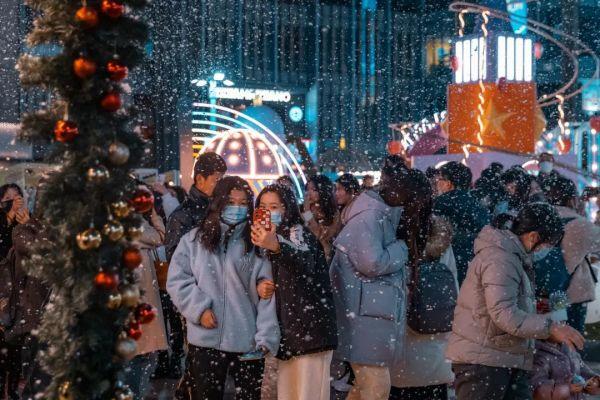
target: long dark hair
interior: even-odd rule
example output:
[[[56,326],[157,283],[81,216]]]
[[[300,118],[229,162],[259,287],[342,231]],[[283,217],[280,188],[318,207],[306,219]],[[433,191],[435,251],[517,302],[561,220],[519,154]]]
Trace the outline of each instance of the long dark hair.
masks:
[[[337,208],[334,196],[334,186],[331,180],[327,177],[323,175],[316,175],[309,178],[305,187],[308,188],[308,184],[312,183],[315,187],[319,195],[319,199],[318,203],[323,213],[323,218],[322,222],[327,226],[332,225],[335,219]]]
[[[426,175],[422,172],[414,168],[403,173],[401,172],[392,178],[392,182],[400,188],[399,193],[404,210],[403,211],[397,234],[398,238],[402,239],[406,242],[409,252],[409,259],[412,267],[416,267],[423,258],[425,248],[431,229],[432,201],[432,190]]]
[[[259,207],[263,195],[267,193],[275,193],[279,198],[285,208],[285,212],[282,216],[282,221],[281,225],[277,227],[277,232],[286,236],[288,235],[290,229],[294,226],[303,224],[303,221],[300,212],[294,193],[286,186],[279,184],[275,184],[264,187],[258,196],[256,202],[256,207]]]
[[[213,253],[218,250],[222,235],[221,228],[221,215],[224,209],[228,204],[231,191],[236,190],[243,191],[246,195],[248,206],[248,215],[252,217],[254,208],[253,204],[254,196],[249,184],[241,178],[236,176],[228,176],[220,180],[217,184],[213,193],[213,198],[209,206],[207,214],[203,221],[200,224],[196,237],[206,249]],[[250,224],[247,223],[243,230],[242,237],[246,246],[246,252],[249,252],[252,248],[250,232]]]
[[[20,186],[15,183],[10,183],[0,186],[0,198],[1,200],[9,189],[13,189],[18,192],[18,194],[22,197],[24,196],[23,191],[20,187]]]

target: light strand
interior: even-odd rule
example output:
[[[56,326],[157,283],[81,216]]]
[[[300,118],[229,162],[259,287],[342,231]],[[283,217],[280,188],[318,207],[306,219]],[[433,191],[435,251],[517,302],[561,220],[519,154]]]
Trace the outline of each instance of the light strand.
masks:
[[[464,32],[465,24],[464,15],[466,12],[466,10],[462,10],[458,15],[459,23],[459,37],[463,37],[464,36]]]
[[[558,101],[557,109],[559,114],[558,124],[560,132],[558,140],[559,146],[559,150],[561,154],[566,147],[565,143],[563,139],[565,134],[565,125],[564,121],[565,115],[563,106],[564,104],[564,96],[560,94],[557,94],[556,97]]]
[[[477,139],[480,146],[484,144],[483,136],[485,127],[484,121],[485,107],[485,93],[486,91],[483,79],[485,68],[485,58],[488,33],[487,24],[489,21],[488,17],[489,11],[482,11],[482,22],[481,27],[483,34],[483,40],[481,43],[482,46],[479,50],[479,85],[480,91],[478,95],[479,99],[478,109],[479,113],[477,117],[479,128],[477,135]],[[483,151],[481,147],[477,147],[477,151],[481,153]]]

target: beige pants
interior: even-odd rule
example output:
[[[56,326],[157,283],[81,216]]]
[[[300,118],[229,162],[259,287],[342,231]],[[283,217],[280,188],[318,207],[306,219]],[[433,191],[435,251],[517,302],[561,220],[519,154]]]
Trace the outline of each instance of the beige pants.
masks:
[[[330,400],[330,368],[333,352],[332,350],[323,352],[295,357],[290,360],[278,362],[278,382],[277,386],[278,400]]]
[[[388,367],[383,367],[353,363],[351,364],[355,377],[355,384],[345,400],[388,400],[391,388],[391,379]]]

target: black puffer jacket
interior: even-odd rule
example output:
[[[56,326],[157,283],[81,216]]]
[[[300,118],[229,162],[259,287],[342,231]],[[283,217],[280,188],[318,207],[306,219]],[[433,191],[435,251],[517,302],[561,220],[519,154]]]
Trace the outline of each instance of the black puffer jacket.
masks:
[[[287,237],[279,236],[281,251],[277,254],[270,254],[269,258],[272,264],[274,281],[276,285],[276,295],[277,315],[281,331],[281,340],[277,359],[286,360],[295,356],[337,349],[337,334],[335,310],[329,276],[329,270],[322,247],[314,235],[298,224],[291,229]]]
[[[167,260],[170,261],[182,237],[198,225],[205,217],[210,201],[209,197],[203,193],[194,186],[190,190],[189,195],[183,203],[171,214],[166,227],[165,245]]]

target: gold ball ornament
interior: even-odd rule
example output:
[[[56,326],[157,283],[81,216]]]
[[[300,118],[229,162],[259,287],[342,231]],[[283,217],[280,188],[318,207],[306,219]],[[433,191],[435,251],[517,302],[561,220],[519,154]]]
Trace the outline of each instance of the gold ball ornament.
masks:
[[[90,167],[87,172],[86,177],[89,182],[98,183],[102,182],[106,180],[110,177],[110,174],[107,168],[101,165],[99,165],[94,167]]]
[[[118,141],[114,141],[116,142],[111,143],[108,149],[108,158],[111,164],[118,166],[124,165],[129,159],[130,155],[130,151],[128,147],[124,144]]]
[[[126,218],[132,212],[131,207],[127,202],[123,201],[120,200],[111,204],[111,210],[113,215],[118,218]]]
[[[113,293],[109,294],[108,299],[106,304],[107,308],[111,309],[112,310],[117,309],[121,306],[122,302],[122,297],[120,293]]]
[[[75,398],[74,397],[71,391],[71,385],[70,381],[64,381],[59,387],[58,392],[58,396],[59,400],[72,400]]]
[[[121,290],[121,306],[132,308],[137,306],[140,300],[141,295],[138,287],[134,285],[128,285]]]
[[[128,227],[127,232],[128,239],[134,241],[140,239],[142,235],[144,230],[142,225],[133,225]]]
[[[76,238],[78,246],[81,250],[90,250],[99,248],[102,242],[102,238],[100,232],[94,228],[90,228],[78,234]]]
[[[132,390],[127,386],[125,386],[121,388],[115,390],[114,400],[134,400],[134,394]]]
[[[112,241],[119,241],[124,236],[125,232],[123,225],[119,222],[114,220],[110,220],[104,225],[103,230],[103,234],[108,237]]]
[[[135,355],[137,350],[137,346],[136,341],[130,338],[122,337],[117,340],[116,349],[116,353],[122,358],[127,361],[131,360]]]

